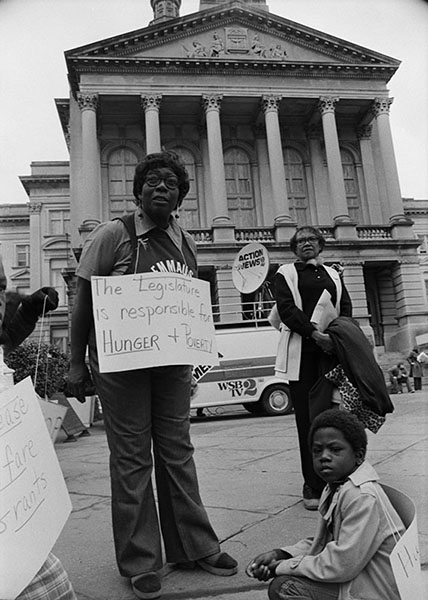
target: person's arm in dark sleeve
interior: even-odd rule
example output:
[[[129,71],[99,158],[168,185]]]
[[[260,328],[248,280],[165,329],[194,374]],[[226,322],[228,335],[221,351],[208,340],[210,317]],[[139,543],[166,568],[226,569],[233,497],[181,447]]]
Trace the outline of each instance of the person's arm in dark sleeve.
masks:
[[[14,313],[9,322],[4,328],[2,343],[4,347],[4,352],[6,356],[20,345],[33,331],[40,316],[56,309],[58,305],[58,294],[54,288],[48,287],[43,287],[32,294],[23,297],[17,309]]]
[[[291,330],[306,338],[310,338],[315,329],[306,314],[295,305],[292,293],[285,279],[281,273],[276,273],[274,280],[274,296],[276,301],[279,314],[282,322]]]
[[[352,317],[352,302],[349,294],[342,280],[342,291],[340,305],[340,316]]]

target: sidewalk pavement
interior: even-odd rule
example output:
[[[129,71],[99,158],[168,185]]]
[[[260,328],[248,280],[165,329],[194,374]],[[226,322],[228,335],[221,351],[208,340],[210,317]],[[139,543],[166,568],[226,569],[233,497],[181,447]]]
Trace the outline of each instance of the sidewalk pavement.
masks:
[[[213,525],[222,543],[222,548],[239,560],[239,573],[232,577],[217,577],[202,571],[176,571],[169,564],[164,568],[162,599],[169,600],[213,599],[220,600],[267,600],[267,585],[245,576],[245,566],[259,552],[297,540],[313,532],[316,514],[304,510],[301,499],[302,482],[300,472],[297,437],[293,415],[278,417],[255,417],[237,409],[236,416],[193,420],[192,435],[202,497]],[[97,422],[91,429],[91,437],[81,437],[74,443],[62,443],[61,437],[55,446],[71,496],[73,511],[54,549],[69,574],[79,600],[136,600],[127,581],[120,577],[115,564],[111,526],[107,444],[102,422]],[[382,482],[397,488],[410,495],[416,504],[424,584],[428,598],[428,479],[428,392],[424,391],[392,397],[396,410],[376,435],[369,433],[368,458],[380,475]]]

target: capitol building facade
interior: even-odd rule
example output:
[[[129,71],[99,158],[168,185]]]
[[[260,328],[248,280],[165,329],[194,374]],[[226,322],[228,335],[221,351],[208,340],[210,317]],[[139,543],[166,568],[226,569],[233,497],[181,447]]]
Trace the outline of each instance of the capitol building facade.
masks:
[[[201,278],[209,281],[216,320],[221,323],[244,320],[255,297],[238,292],[232,281],[232,263],[238,251],[251,241],[265,245],[270,257],[269,281],[280,264],[294,260],[288,243],[297,226],[308,224],[319,227],[328,241],[323,254],[325,263],[342,263],[345,282],[353,300],[354,315],[382,351],[407,351],[414,345],[416,336],[427,332],[427,262],[428,202],[401,198],[390,123],[393,102],[386,85],[399,67],[399,61],[271,13],[265,0],[201,0],[198,12],[180,17],[181,0],[151,0],[154,20],[140,29],[65,52],[70,88],[69,98],[56,99],[58,114],[71,157],[68,162],[34,162],[29,176],[20,177],[28,196],[28,205],[0,205],[2,252],[11,287],[24,292],[49,284],[60,289],[61,306],[44,325],[46,338],[67,348],[69,311],[73,299],[76,263],[86,236],[99,223],[133,209],[132,183],[135,166],[145,154],[167,148],[180,154],[190,174],[191,186],[178,215],[180,224],[192,233],[197,243]]]

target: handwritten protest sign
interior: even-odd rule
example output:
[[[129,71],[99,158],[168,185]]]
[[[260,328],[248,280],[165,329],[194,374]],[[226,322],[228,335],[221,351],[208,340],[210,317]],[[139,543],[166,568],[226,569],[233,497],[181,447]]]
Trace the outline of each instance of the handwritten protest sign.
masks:
[[[401,600],[423,600],[423,592],[417,524],[416,508],[411,498],[399,490],[386,485],[382,485],[392,504],[402,520],[406,528],[404,534],[400,537],[391,553],[390,558],[391,565],[400,595]]]
[[[64,420],[66,414],[68,410],[67,407],[62,406],[39,398],[39,402],[42,412],[49,434],[51,438],[52,442],[55,442]]]
[[[390,560],[394,575],[400,594],[401,600],[423,600],[423,592],[419,549],[418,540],[416,518],[397,543],[390,556]]]
[[[43,564],[59,535],[71,511],[71,505],[68,493],[49,433],[44,420],[39,403],[30,379],[28,378],[0,394],[0,545],[2,549],[1,558],[0,599],[5,600],[13,600],[30,582]]]
[[[209,285],[208,282],[175,273],[147,273],[108,277],[91,277],[93,306],[98,357],[101,372],[111,372],[173,364],[197,364],[218,365],[218,359],[212,315]]]

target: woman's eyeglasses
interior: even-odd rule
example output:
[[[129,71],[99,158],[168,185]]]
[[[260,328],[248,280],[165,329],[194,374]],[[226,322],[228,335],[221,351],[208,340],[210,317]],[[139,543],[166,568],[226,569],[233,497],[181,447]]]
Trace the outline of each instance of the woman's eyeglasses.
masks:
[[[172,176],[163,177],[155,175],[151,175],[145,179],[145,183],[151,187],[156,187],[162,181],[164,182],[166,187],[171,190],[177,189],[179,186],[179,182],[177,178]]]
[[[303,246],[307,243],[314,244],[318,242],[318,238],[314,236],[309,236],[311,237],[302,238],[298,238],[300,239],[296,240],[296,245],[299,246]]]

